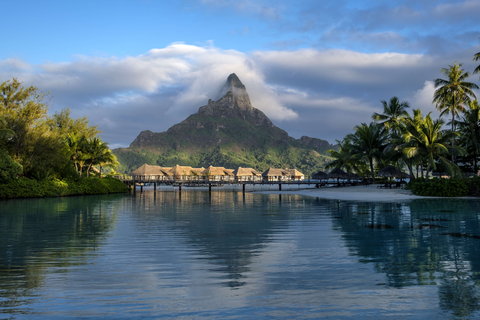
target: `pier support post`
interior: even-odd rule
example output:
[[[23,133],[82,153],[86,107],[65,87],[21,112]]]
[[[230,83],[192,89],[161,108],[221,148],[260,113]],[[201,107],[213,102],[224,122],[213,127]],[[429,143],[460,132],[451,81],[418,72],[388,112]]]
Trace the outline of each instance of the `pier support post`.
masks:
[[[158,183],[154,182],[154,192],[156,192],[157,184]]]
[[[283,184],[279,183],[279,191],[282,191],[282,185]]]
[[[209,193],[211,193],[212,189],[212,185],[213,184],[209,183]]]
[[[143,193],[143,185],[141,185],[140,188],[140,192]]]
[[[183,191],[182,190],[182,186],[183,185],[179,184],[179,192]]]
[[[132,183],[133,189],[133,194],[136,195],[136,182],[137,181],[133,180],[133,185]]]
[[[245,194],[246,190],[246,184],[244,184],[246,183],[242,184],[242,193]]]

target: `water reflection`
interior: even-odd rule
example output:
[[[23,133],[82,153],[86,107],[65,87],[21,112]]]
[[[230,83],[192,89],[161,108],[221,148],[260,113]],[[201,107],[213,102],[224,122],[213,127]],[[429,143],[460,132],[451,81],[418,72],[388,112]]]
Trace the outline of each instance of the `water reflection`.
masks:
[[[244,194],[240,192],[215,192],[172,192],[150,193],[146,192],[137,197],[135,205],[141,209],[135,219],[140,219],[141,225],[140,230],[144,233],[150,233],[159,224],[158,220],[166,220],[177,230],[186,236],[186,241],[202,258],[207,260],[212,266],[210,271],[223,274],[222,284],[233,288],[240,287],[246,284],[246,274],[250,272],[250,266],[253,258],[259,254],[277,231],[285,229],[292,217],[291,206],[305,205],[301,196],[289,196],[282,201],[282,197],[278,195],[270,195],[263,197],[252,194]],[[149,223],[145,224],[144,215],[148,215]]]
[[[417,201],[401,203],[369,203],[323,200],[291,195],[265,195],[237,192],[138,192],[136,196],[96,197],[7,201],[0,205],[0,311],[9,316],[27,312],[37,313],[46,318],[82,318],[87,305],[92,318],[128,319],[135,318],[314,318],[327,317],[346,319],[386,317],[393,311],[398,318],[450,318],[473,319],[480,314],[480,298],[478,289],[480,270],[480,201],[451,200]]]
[[[64,272],[74,265],[86,263],[88,253],[96,249],[106,235],[113,223],[115,216],[111,201],[105,201],[109,198],[89,197],[77,197],[73,198],[1,201],[0,221],[0,312],[15,314],[25,312],[17,308],[27,303],[35,296],[34,289],[42,286],[47,268],[56,268],[58,272]]]
[[[478,287],[480,276],[480,236],[480,202],[471,200],[418,200],[406,203],[380,203],[374,204],[364,203],[360,204],[344,202],[340,206],[331,204],[335,220],[335,227],[340,230],[352,253],[360,257],[360,261],[374,264],[377,271],[387,275],[387,285],[399,288],[418,285],[438,285],[439,291],[440,307],[458,317],[467,317],[480,309],[480,303]],[[382,228],[373,228],[369,226],[385,226]]]

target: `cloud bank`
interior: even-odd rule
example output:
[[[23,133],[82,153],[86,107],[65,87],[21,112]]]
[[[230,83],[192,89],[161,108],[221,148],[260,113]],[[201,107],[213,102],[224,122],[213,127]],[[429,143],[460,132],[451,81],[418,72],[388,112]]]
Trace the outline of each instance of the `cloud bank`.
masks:
[[[431,96],[434,90],[432,80],[441,76],[439,69],[453,63],[448,57],[439,58],[433,55],[389,53],[364,53],[346,50],[322,50],[306,49],[290,51],[259,51],[248,53],[232,50],[225,50],[211,46],[199,46],[181,43],[175,43],[163,48],[152,49],[142,55],[125,57],[102,57],[80,56],[69,62],[32,65],[17,59],[0,60],[0,81],[15,77],[50,94],[49,104],[52,113],[68,106],[75,116],[86,116],[103,132],[102,137],[114,147],[128,145],[141,130],[162,131],[193,113],[210,99],[217,99],[221,88],[228,75],[234,71],[246,86],[254,106],[265,112],[275,123],[295,136],[307,135],[332,140],[341,138],[361,122],[368,122],[372,113],[381,110],[380,100],[386,100],[395,95],[426,111],[432,111]],[[473,52],[466,52],[458,56],[468,62]],[[474,64],[465,64],[466,69]]]

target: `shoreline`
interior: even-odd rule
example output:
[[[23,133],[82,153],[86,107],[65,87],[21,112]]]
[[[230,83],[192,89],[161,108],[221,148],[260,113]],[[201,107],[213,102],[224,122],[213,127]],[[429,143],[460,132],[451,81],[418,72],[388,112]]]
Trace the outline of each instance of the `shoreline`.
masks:
[[[258,191],[254,193],[267,194],[290,194],[307,196],[333,200],[353,201],[372,202],[397,202],[414,200],[419,199],[427,199],[444,198],[442,197],[420,196],[412,194],[411,191],[404,189],[397,189],[379,188],[380,185],[375,184],[373,185],[337,187],[313,189],[292,190],[278,191]],[[475,199],[470,197],[462,197],[459,199]]]

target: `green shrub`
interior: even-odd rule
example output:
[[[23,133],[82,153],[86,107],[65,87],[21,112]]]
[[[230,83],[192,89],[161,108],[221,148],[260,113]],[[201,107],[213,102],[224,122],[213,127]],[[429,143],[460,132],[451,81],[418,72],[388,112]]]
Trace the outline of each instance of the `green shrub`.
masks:
[[[57,179],[40,180],[40,181],[23,177],[8,183],[0,184],[0,199],[35,197],[49,197],[56,196],[79,195],[118,193],[127,192],[128,188],[119,180],[112,178],[85,177],[74,180],[69,180],[65,181]]]
[[[441,179],[435,178],[433,179],[416,179],[411,181],[407,186],[415,195],[428,196],[453,197],[457,197],[470,195],[469,179]]]
[[[22,172],[23,171],[23,167],[17,162],[13,160],[7,152],[3,150],[0,150],[0,183],[6,183],[12,181],[18,177]]]

